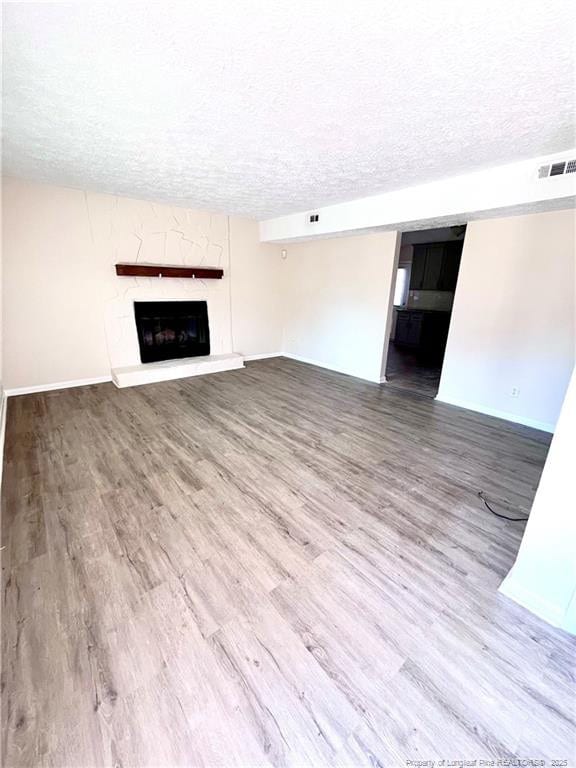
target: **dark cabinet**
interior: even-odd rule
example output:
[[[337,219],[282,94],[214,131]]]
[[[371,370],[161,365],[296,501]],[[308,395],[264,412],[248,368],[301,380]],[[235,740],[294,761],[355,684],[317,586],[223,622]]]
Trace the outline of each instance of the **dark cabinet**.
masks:
[[[410,285],[410,290],[454,291],[456,286],[462,248],[462,242],[447,242],[419,245],[414,246]]]
[[[423,283],[426,264],[426,252],[425,247],[419,246],[415,246],[413,256],[410,277],[410,290],[422,290]]]
[[[424,276],[423,281],[422,290],[440,290],[439,285],[443,266],[444,256],[444,249],[442,245],[433,245],[427,247],[425,262]]]
[[[418,312],[404,311],[399,311],[397,319],[395,338],[396,343],[406,346],[417,346],[420,344],[422,327],[422,313]]]
[[[449,328],[450,312],[430,311],[398,310],[395,335],[394,340],[395,344],[413,349],[418,355],[426,358],[431,361],[440,361],[443,356]]]
[[[462,248],[462,244],[457,242],[447,243],[442,264],[438,290],[455,292],[459,270]]]

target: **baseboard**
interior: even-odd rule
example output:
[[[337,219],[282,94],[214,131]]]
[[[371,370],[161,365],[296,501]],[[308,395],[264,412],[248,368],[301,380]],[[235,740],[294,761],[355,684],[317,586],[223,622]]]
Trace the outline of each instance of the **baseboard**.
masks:
[[[380,378],[370,379],[340,368],[312,359],[286,352],[282,352],[282,356],[293,360],[326,369],[372,383],[380,384],[381,382]]]
[[[247,362],[277,357],[283,356],[281,352],[276,352],[274,353],[267,353],[251,355],[247,355],[243,356],[245,361]]]
[[[75,380],[25,387],[10,388],[4,391],[4,396],[7,397],[40,393],[50,391],[91,385],[110,382],[112,381],[112,375]],[[248,361],[282,356],[281,352],[275,353],[268,353],[257,355],[245,356],[243,360]]]
[[[526,426],[553,434],[555,430],[555,425],[516,415],[511,413],[490,408],[476,403],[450,398],[448,398],[437,395],[435,399],[439,402],[481,413],[490,416]]]
[[[8,397],[22,395],[39,393],[56,390],[85,386],[110,382],[112,381],[111,375],[75,380],[59,382],[48,384],[25,387],[13,388],[5,390],[5,395]]]
[[[516,581],[512,571],[506,578],[501,585],[498,591],[505,596],[553,626],[569,631],[571,630],[566,624],[566,611],[543,599],[538,595],[526,589]]]

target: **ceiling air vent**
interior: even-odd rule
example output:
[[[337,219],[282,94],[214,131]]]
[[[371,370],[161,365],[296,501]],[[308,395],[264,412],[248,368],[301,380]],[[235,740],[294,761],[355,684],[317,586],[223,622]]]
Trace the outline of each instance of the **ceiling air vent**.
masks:
[[[538,170],[538,178],[546,178],[554,176],[559,176],[576,172],[576,160],[571,160],[569,161],[562,161],[548,165],[540,166]]]
[[[560,162],[552,164],[550,171],[550,176],[563,175],[565,170],[566,164],[565,160],[564,162]]]

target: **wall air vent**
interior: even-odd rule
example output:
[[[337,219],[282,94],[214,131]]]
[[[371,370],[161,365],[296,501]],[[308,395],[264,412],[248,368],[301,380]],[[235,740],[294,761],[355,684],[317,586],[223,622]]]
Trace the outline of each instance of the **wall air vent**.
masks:
[[[538,170],[538,179],[546,178],[563,175],[576,172],[576,160],[571,160],[567,161],[561,161],[548,165],[540,166]]]
[[[319,220],[319,214],[315,213],[316,214],[309,214],[308,217],[308,223],[317,223]]]

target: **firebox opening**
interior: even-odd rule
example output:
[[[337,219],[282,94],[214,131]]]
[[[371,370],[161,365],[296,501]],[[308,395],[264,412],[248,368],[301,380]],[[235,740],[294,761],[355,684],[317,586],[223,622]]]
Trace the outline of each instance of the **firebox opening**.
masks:
[[[210,347],[207,301],[164,301],[162,302],[134,302],[134,307],[140,352],[140,356],[142,363],[209,355]]]

